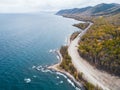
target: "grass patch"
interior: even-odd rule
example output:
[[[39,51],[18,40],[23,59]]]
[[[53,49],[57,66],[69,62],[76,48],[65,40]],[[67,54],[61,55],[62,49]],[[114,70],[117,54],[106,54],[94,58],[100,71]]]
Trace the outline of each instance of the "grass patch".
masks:
[[[83,79],[83,73],[78,73],[78,72],[74,66],[73,65],[71,61],[71,57],[68,55],[68,51],[66,50],[68,50],[68,46],[62,46],[60,50],[61,56],[62,54],[63,59],[59,67],[59,68],[64,70],[68,72],[73,76],[74,76],[74,78],[78,81],[83,84],[86,89],[87,90],[103,90],[101,89],[97,86],[95,86],[92,84]]]
[[[70,41],[74,40],[80,33],[80,31],[77,31],[73,33],[70,38]]]
[[[87,28],[89,25],[89,23],[81,23],[77,24],[72,25],[76,27],[77,27],[83,30]]]

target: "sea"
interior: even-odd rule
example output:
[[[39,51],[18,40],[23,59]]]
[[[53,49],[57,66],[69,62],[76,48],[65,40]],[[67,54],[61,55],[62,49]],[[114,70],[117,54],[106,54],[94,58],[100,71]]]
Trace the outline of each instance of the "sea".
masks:
[[[78,28],[71,26],[74,24],[80,22],[73,19],[65,18],[61,16],[58,16],[53,13],[43,12],[40,13],[15,13],[9,14],[11,13],[4,14],[0,14],[0,90],[81,90],[75,84],[75,83],[70,80],[67,76],[59,72],[57,72],[53,70],[49,70],[47,67],[51,65],[53,65],[59,62],[59,58],[55,52],[55,50],[59,50],[61,46],[66,44],[67,42],[67,38],[74,32],[79,30]]]

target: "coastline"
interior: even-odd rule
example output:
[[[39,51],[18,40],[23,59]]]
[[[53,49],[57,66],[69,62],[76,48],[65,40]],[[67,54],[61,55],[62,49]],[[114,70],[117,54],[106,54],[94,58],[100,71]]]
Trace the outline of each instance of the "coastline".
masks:
[[[55,53],[59,56],[59,60],[61,60],[59,62],[53,65],[50,66],[48,66],[48,69],[54,70],[61,73],[67,76],[67,77],[70,78],[70,80],[72,80],[77,87],[79,87],[81,90],[86,90],[86,88],[85,88],[84,84],[83,84],[84,82],[82,81],[81,82],[77,81],[74,76],[69,73],[71,74],[63,69],[62,69],[59,67],[63,59],[62,54],[60,53],[60,50],[56,50]],[[72,34],[67,37],[67,43],[66,43],[66,46],[68,46],[68,48],[73,40],[70,40],[70,38]],[[89,28],[89,24],[88,27],[86,29],[88,29]],[[76,19],[73,18],[70,18],[76,20]],[[85,31],[83,30],[80,33]],[[86,21],[82,21],[82,22],[86,22]],[[75,26],[74,27],[79,28]],[[79,36],[79,34],[78,35]],[[79,21],[79,20],[78,20]],[[88,21],[87,21],[88,22]],[[80,29],[81,30],[81,29]],[[77,37],[76,37],[77,38]],[[81,38],[81,37],[80,37]]]
[[[59,60],[61,60],[57,63],[48,67],[48,69],[54,70],[61,73],[65,75],[72,81],[73,81],[76,86],[82,90],[86,90],[84,86],[79,82],[69,73],[63,69],[60,69],[59,65],[61,64],[62,60],[63,59],[61,54],[59,50],[57,50],[56,53],[59,57]],[[67,45],[71,44],[69,43],[71,42],[67,42]]]
[[[48,69],[50,69],[60,73],[59,72],[67,76],[72,81],[73,81],[75,85],[81,89],[81,90],[86,90],[86,89],[83,83],[84,83],[84,81],[82,81],[80,82],[76,80],[75,77],[72,75],[71,74],[63,69],[62,69],[59,67],[63,59],[62,54],[60,53],[60,49],[55,51],[55,53],[59,56],[59,60],[60,60],[59,62],[53,65],[50,66],[48,66]],[[67,38],[67,43],[66,43],[66,46],[68,46],[68,47],[71,45],[71,43],[73,40],[70,40],[70,38],[72,34],[68,36],[68,38]],[[78,36],[76,38],[79,36],[81,38],[80,34],[83,32],[85,33],[84,30],[81,31],[80,34],[78,34]],[[88,25],[88,27],[86,29],[89,29],[89,28],[91,25]],[[88,22],[88,21],[82,21],[82,22]],[[71,19],[77,20],[76,19],[72,18]],[[77,28],[79,27],[73,26]],[[79,21],[79,20],[78,20]],[[90,23],[90,22],[89,22]],[[92,24],[92,23],[91,23]],[[81,29],[80,29],[81,30]],[[72,60],[71,60],[72,61]],[[72,63],[73,63],[73,62]],[[77,70],[77,69],[76,69]]]
[[[103,90],[119,90],[120,88],[119,83],[120,85],[120,78],[115,76],[113,76],[107,73],[108,72],[101,71],[97,69],[93,66],[91,65],[79,55],[78,50],[78,43],[81,38],[87,31],[89,29],[93,23],[89,22],[91,24],[85,29],[73,40],[71,42],[70,41],[67,42],[70,42],[70,43],[67,44],[68,48],[68,53],[71,57],[72,58],[71,60],[73,65],[76,69],[79,72],[83,73],[83,77],[82,78],[88,82],[89,82],[95,86],[102,89]],[[69,78],[76,83],[77,81],[80,85],[80,82],[79,82],[70,74],[64,70],[61,70],[59,67],[59,66],[62,61],[62,56],[60,59],[60,62],[54,65],[49,67],[49,69],[53,69],[54,70],[62,73],[68,76]],[[61,56],[60,52],[59,55]],[[70,40],[70,39],[71,38],[67,39]],[[82,84],[83,86],[85,85],[83,84]]]
[[[103,90],[120,90],[120,77],[112,75],[104,71],[100,70],[99,70],[95,67],[93,66],[80,56],[78,50],[78,43],[83,35],[86,33],[90,26],[89,26],[83,31],[73,40],[68,48],[68,52],[72,59],[72,63],[77,70],[78,72],[82,72],[83,74],[83,79],[87,81],[88,82],[89,82],[95,86],[101,88]],[[92,26],[92,23],[91,24]]]

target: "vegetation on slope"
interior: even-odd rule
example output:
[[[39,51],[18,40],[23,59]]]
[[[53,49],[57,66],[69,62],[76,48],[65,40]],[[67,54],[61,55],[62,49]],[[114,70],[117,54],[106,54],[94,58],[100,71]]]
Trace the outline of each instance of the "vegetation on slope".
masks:
[[[84,80],[82,76],[83,76],[83,73],[78,73],[76,69],[73,65],[71,61],[71,57],[68,55],[68,51],[66,50],[68,50],[68,46],[62,46],[60,50],[61,56],[62,54],[63,59],[59,67],[61,69],[63,69],[68,72],[72,75],[73,75],[75,79],[81,83],[83,83],[84,87],[85,85],[86,90],[101,90],[98,86],[94,86],[94,85],[90,83],[85,80]]]
[[[82,8],[77,8],[69,9],[61,10],[55,14],[60,15],[65,15],[69,16],[73,15],[77,16],[81,16],[81,18],[85,17],[88,16],[86,17],[92,16],[96,16],[107,15],[116,14],[120,12],[120,4],[116,4],[114,3],[108,4],[102,3],[95,6],[91,6]]]
[[[70,38],[70,41],[74,40],[80,33],[80,31],[77,31],[73,33]]]
[[[78,24],[74,24],[73,26],[77,27],[83,30],[89,26],[89,23],[80,23]]]
[[[119,72],[120,68],[120,16],[119,14],[117,15],[106,17],[101,17],[93,19],[94,23],[93,27],[92,25],[90,29],[91,30],[88,30],[87,34],[84,35],[81,40],[79,44],[79,51],[80,55],[98,68],[106,71],[112,74],[114,74],[120,76],[120,70]]]
[[[67,52],[68,46],[62,46],[60,50],[60,52],[62,55],[63,59],[61,65],[60,63],[60,67],[71,74],[76,77],[76,75],[75,75],[77,72],[73,65],[72,66],[71,58],[68,54],[68,50]]]

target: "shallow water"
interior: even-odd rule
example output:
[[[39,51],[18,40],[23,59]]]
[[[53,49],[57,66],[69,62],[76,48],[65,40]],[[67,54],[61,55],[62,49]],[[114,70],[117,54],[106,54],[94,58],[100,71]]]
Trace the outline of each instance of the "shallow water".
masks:
[[[53,15],[53,14],[44,13],[41,13],[37,14],[0,14],[0,90],[76,90],[76,88],[69,83],[71,83],[66,76],[57,73],[52,71],[47,70],[46,67],[53,64],[58,62],[59,61],[56,56],[55,53],[50,53],[49,50],[54,49],[60,48],[60,46],[66,43],[65,40],[70,34],[78,29],[72,26],[72,24],[79,22],[72,19],[70,19],[64,18],[60,16]]]

